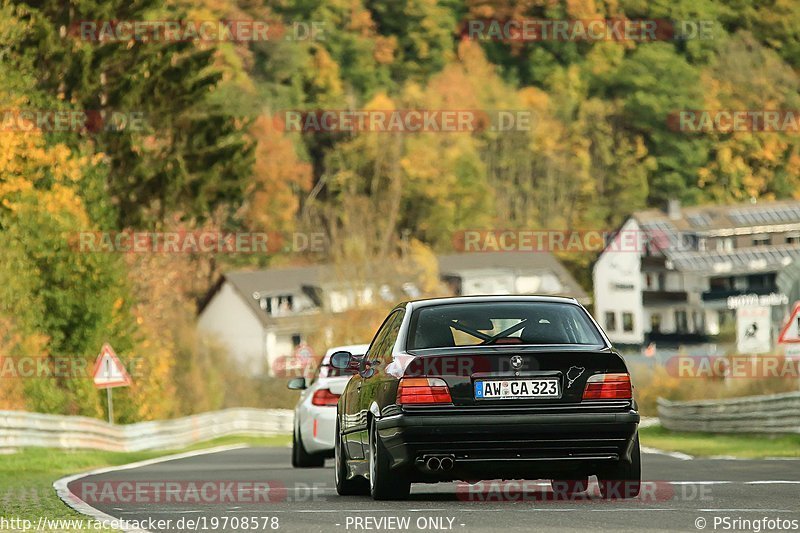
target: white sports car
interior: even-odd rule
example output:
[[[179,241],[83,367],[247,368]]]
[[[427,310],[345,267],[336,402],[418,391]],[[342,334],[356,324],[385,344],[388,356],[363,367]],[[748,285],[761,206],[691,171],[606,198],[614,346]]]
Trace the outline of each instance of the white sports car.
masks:
[[[333,347],[327,351],[319,367],[310,381],[304,377],[292,378],[288,383],[289,389],[304,390],[295,409],[293,438],[292,463],[293,467],[322,467],[326,457],[333,457],[337,401],[354,371],[338,369],[330,366],[330,358],[333,353],[340,351],[346,351],[358,356],[365,354],[369,346],[368,344]]]

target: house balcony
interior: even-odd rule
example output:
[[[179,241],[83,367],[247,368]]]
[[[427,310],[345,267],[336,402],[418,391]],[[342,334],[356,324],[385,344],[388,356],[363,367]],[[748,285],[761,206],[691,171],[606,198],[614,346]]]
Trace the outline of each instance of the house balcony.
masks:
[[[669,270],[666,266],[666,257],[662,255],[657,256],[643,256],[641,259],[641,272],[665,272]]]
[[[739,296],[748,294],[763,295],[767,295],[779,290],[775,287],[762,287],[760,288],[736,289],[713,289],[703,292],[701,296],[703,301],[708,301],[725,300],[729,297],[734,296]]]
[[[646,306],[663,305],[667,304],[686,303],[688,300],[688,293],[685,291],[663,290],[642,290],[642,303]]]
[[[704,333],[674,332],[670,333],[664,332],[650,332],[645,334],[645,344],[654,343],[660,346],[676,346],[690,344],[703,344],[713,341],[713,336]]]

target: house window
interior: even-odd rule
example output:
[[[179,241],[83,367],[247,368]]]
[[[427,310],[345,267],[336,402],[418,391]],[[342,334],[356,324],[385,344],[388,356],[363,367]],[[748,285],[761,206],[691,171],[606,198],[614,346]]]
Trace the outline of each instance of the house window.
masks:
[[[685,310],[676,310],[675,313],[675,331],[678,333],[686,333],[688,329],[688,325],[687,314]]]
[[[646,289],[651,290],[661,290],[663,286],[663,280],[664,282],[663,274],[647,273],[645,275],[645,279]]]
[[[747,289],[769,289],[775,286],[776,274],[774,273],[768,273],[766,274],[755,274],[747,276]]]
[[[286,295],[284,296],[278,296],[278,302],[277,309],[280,314],[287,313],[291,311],[293,307],[293,295]]]
[[[732,238],[721,238],[716,241],[716,251],[732,251],[734,247]]]
[[[605,312],[605,325],[607,331],[616,331],[616,314],[613,312]]]
[[[800,234],[787,234],[785,238],[785,243],[788,244],[799,244],[800,242]]]
[[[715,278],[710,278],[709,283],[709,287],[711,291],[730,291],[733,287],[733,277],[717,277]]]
[[[755,246],[766,246],[770,244],[770,236],[768,235],[762,235],[760,236],[754,236],[752,240],[752,245]]]
[[[703,312],[693,311],[692,316],[693,328],[695,333],[703,333],[705,329],[705,318]]]
[[[660,333],[661,323],[661,314],[655,313],[650,316],[650,333]]]
[[[633,327],[633,314],[629,312],[622,312],[622,319],[623,331],[628,332],[632,332],[634,328]]]
[[[261,298],[259,303],[261,308],[268,314],[273,316],[277,316],[291,313],[294,309],[294,297],[291,295],[279,295]]]
[[[302,336],[298,333],[296,333],[291,336],[293,348],[294,346],[295,348],[300,345],[302,341]]]

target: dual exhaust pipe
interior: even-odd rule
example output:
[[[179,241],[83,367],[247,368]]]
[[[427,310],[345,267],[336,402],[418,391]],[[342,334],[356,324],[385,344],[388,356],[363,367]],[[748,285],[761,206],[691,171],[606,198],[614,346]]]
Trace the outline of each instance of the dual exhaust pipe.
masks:
[[[451,470],[456,462],[453,455],[432,455],[422,459],[427,470],[432,472],[447,471]]]

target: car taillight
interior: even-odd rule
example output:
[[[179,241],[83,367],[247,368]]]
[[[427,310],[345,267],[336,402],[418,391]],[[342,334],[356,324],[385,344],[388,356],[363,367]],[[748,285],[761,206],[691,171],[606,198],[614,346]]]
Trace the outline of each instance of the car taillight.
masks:
[[[312,404],[319,406],[336,406],[338,402],[339,395],[333,393],[328,389],[320,389],[315,392],[312,397]]]
[[[609,374],[597,374],[590,377],[587,381],[583,396],[583,400],[606,399],[632,399],[632,389],[629,374],[623,373],[611,373]]]
[[[449,389],[445,381],[439,378],[403,378],[399,381],[397,400],[397,404],[427,404],[452,403]]]

